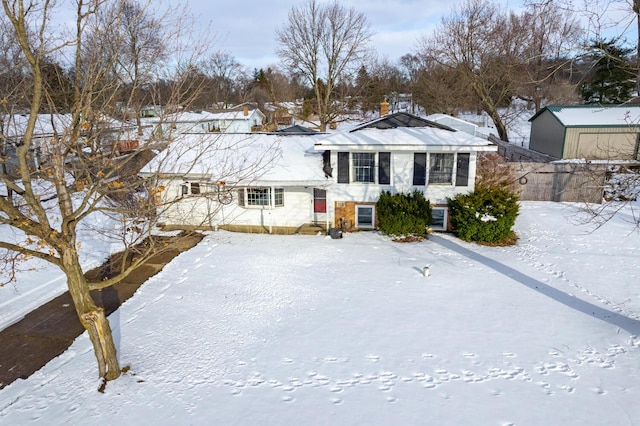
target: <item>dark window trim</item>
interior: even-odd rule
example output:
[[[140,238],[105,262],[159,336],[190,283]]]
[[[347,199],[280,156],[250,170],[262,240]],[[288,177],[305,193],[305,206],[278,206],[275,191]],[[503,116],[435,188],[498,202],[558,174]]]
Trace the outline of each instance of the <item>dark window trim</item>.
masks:
[[[413,185],[416,186],[426,186],[426,167],[427,153],[414,153],[414,162]]]
[[[391,182],[391,153],[387,152],[378,152],[378,183],[381,185],[389,185]]]
[[[337,165],[338,170],[337,183],[344,183],[346,184],[350,183],[350,167],[349,163],[350,158],[349,152],[337,152]]]
[[[455,186],[468,186],[469,184],[470,153],[457,153],[456,158],[456,171]]]

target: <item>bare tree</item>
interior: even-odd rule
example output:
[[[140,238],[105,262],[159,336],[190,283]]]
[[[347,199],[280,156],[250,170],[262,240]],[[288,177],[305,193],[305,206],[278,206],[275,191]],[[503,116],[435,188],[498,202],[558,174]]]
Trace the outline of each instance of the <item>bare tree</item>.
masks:
[[[241,92],[238,86],[242,80],[247,78],[247,73],[243,66],[229,52],[216,52],[201,64],[201,69],[204,74],[209,80],[206,85],[205,91],[210,94],[209,103],[213,103],[214,107],[218,108],[221,106],[225,108],[239,100],[239,92]]]
[[[120,281],[138,267],[155,251],[165,246],[152,233],[156,222],[154,201],[158,189],[146,190],[145,182],[136,177],[138,170],[146,163],[163,141],[154,139],[136,139],[141,148],[122,154],[118,148],[121,141],[131,142],[138,130],[115,119],[113,106],[121,92],[121,81],[112,77],[115,70],[133,66],[130,60],[121,58],[122,50],[97,41],[92,32],[102,27],[104,7],[112,7],[121,13],[109,14],[113,26],[125,21],[135,27],[134,16],[122,13],[129,2],[93,0],[75,0],[75,28],[70,37],[63,29],[53,33],[48,26],[57,10],[53,1],[33,2],[21,0],[1,0],[3,17],[8,23],[25,63],[24,71],[28,76],[29,83],[20,94],[29,109],[24,117],[12,115],[13,129],[3,128],[3,140],[13,139],[14,153],[2,157],[3,164],[10,159],[16,167],[0,171],[0,225],[15,229],[16,241],[0,241],[0,246],[7,254],[2,257],[10,263],[26,256],[42,259],[58,267],[64,274],[78,317],[89,335],[97,358],[99,374],[105,381],[117,378],[121,372],[108,320],[92,298],[90,290],[106,288]],[[88,227],[95,233],[120,242],[125,249],[123,267],[111,273],[89,279],[85,276],[80,259],[80,230]],[[52,112],[56,107],[43,73],[43,62],[55,55],[72,63],[72,101],[68,113],[38,114],[45,104]],[[190,102],[184,95],[192,91],[183,78],[191,67],[188,58],[173,51],[173,61],[181,66],[174,69],[167,85],[171,90],[171,100],[177,104]],[[123,227],[118,231],[100,228],[95,218],[101,215],[112,216]],[[148,77],[129,69],[132,87],[140,87]],[[50,129],[44,133],[40,130],[44,123]],[[137,105],[129,96],[124,102]],[[135,220],[135,229],[125,226]]]
[[[446,67],[455,72],[459,79],[459,83],[473,93],[482,110],[486,112],[493,121],[501,139],[508,141],[507,127],[500,108],[508,106],[515,91],[516,72],[520,63],[521,51],[528,29],[523,27],[515,15],[504,13],[499,7],[487,0],[467,0],[458,8],[454,8],[451,15],[443,18],[440,25],[432,35],[421,39],[420,54],[425,62],[438,64]]]
[[[501,139],[508,141],[507,124],[521,112],[519,108],[511,108],[513,99],[519,97],[530,101],[538,107],[545,95],[554,92],[566,82],[559,77],[566,69],[570,50],[574,47],[580,33],[579,28],[570,15],[561,9],[553,1],[529,2],[529,9],[521,15],[505,12],[489,0],[466,0],[462,5],[454,9],[450,15],[442,19],[441,24],[432,35],[423,37],[420,41],[419,56],[428,67],[440,70],[444,67],[454,76],[459,86],[465,87],[480,107],[493,121]]]
[[[572,78],[573,72],[575,52],[580,49],[584,33],[573,11],[553,0],[526,0],[525,4],[527,9],[520,17],[529,37],[523,52],[523,63],[517,96],[533,105],[536,112],[540,110],[544,103],[566,103],[577,100],[575,82]]]
[[[340,5],[335,1],[329,4],[321,4],[315,0],[308,0],[300,6],[295,6],[290,10],[287,22],[275,32],[278,45],[277,52],[287,68],[293,73],[298,73],[304,77],[309,85],[314,90],[316,111],[320,124],[321,131],[325,131],[328,124],[339,115],[341,110],[333,100],[338,87],[350,80],[370,51],[368,44],[372,34],[365,16],[352,8],[348,9]]]

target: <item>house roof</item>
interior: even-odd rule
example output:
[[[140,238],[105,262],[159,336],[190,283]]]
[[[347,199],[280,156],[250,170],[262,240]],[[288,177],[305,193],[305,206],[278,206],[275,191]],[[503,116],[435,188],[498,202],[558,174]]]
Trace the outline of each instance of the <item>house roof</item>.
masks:
[[[317,134],[318,132],[316,131],[300,125],[294,125],[289,127],[278,130],[277,129],[277,133],[302,134]]]
[[[219,120],[225,120],[229,121],[238,120],[249,120],[254,111],[263,116],[262,112],[256,109],[257,110],[250,110],[248,115],[245,117],[243,110],[226,110],[217,112],[199,111],[188,111],[169,114],[162,117],[153,117],[146,120],[152,122],[185,123],[198,123],[209,122]]]
[[[471,135],[467,133],[447,130],[435,127],[398,127],[389,129],[367,128],[354,132],[335,133],[314,138],[316,142],[314,148],[319,151],[324,150],[396,150],[425,151],[423,150],[454,151],[468,150],[479,151],[491,151],[497,149],[496,145],[485,139]]]
[[[530,122],[534,121],[536,118],[545,112],[551,113],[560,123],[566,127],[614,127],[637,126],[640,119],[640,105],[628,105],[580,105],[564,106],[554,105],[545,107],[529,119]]]
[[[449,115],[440,113],[436,113],[427,116],[428,120],[439,123],[441,121],[446,121],[458,123],[461,125],[475,127],[475,128],[480,127],[474,123]]]
[[[143,176],[157,174],[207,179],[214,182],[223,181],[236,185],[255,185],[259,186],[278,185],[290,186],[303,185],[321,185],[328,183],[323,171],[322,155],[312,150],[314,136],[266,134],[262,133],[246,134],[223,134],[187,134],[178,136],[166,149],[158,154],[142,171]]]
[[[437,123],[433,121],[404,112],[397,112],[392,114],[386,115],[362,124],[354,128],[349,132],[356,132],[366,128],[387,129],[402,127],[404,128],[411,127],[429,127],[438,128],[444,130],[455,131],[455,130],[445,125]]]
[[[56,133],[61,134],[68,130],[72,124],[72,114],[38,114],[36,120],[34,131],[34,136],[50,136]],[[10,138],[21,137],[25,134],[25,130],[29,119],[29,114],[15,114],[8,115],[2,119],[2,126],[4,135]],[[110,117],[105,116],[100,119],[99,123],[104,126],[103,129],[116,130],[124,130],[133,128],[134,126],[115,119]]]

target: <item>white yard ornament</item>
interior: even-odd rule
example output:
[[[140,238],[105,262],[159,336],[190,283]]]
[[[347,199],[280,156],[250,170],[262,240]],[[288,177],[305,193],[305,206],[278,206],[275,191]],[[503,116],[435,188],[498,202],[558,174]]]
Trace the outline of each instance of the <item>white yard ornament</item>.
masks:
[[[423,266],[423,275],[425,278],[429,276],[430,272],[430,268],[429,266],[425,266],[424,268]]]

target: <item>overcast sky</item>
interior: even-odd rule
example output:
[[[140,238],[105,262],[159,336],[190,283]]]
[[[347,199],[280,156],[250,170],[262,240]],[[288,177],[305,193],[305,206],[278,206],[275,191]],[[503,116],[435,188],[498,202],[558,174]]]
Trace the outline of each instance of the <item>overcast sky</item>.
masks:
[[[291,7],[303,3],[295,0],[247,0],[243,2],[231,3],[208,0],[187,0],[191,10],[204,28],[209,23],[216,36],[218,49],[230,53],[244,66],[251,69],[277,64],[275,34],[276,29],[285,23]],[[379,55],[385,57],[394,62],[403,55],[414,51],[416,42],[419,36],[432,30],[439,22],[441,17],[450,13],[453,2],[446,0],[368,0],[364,1],[344,0],[339,3],[346,7],[353,7],[366,16],[374,33],[373,42]],[[503,0],[499,2],[513,9],[521,5],[521,0]]]

